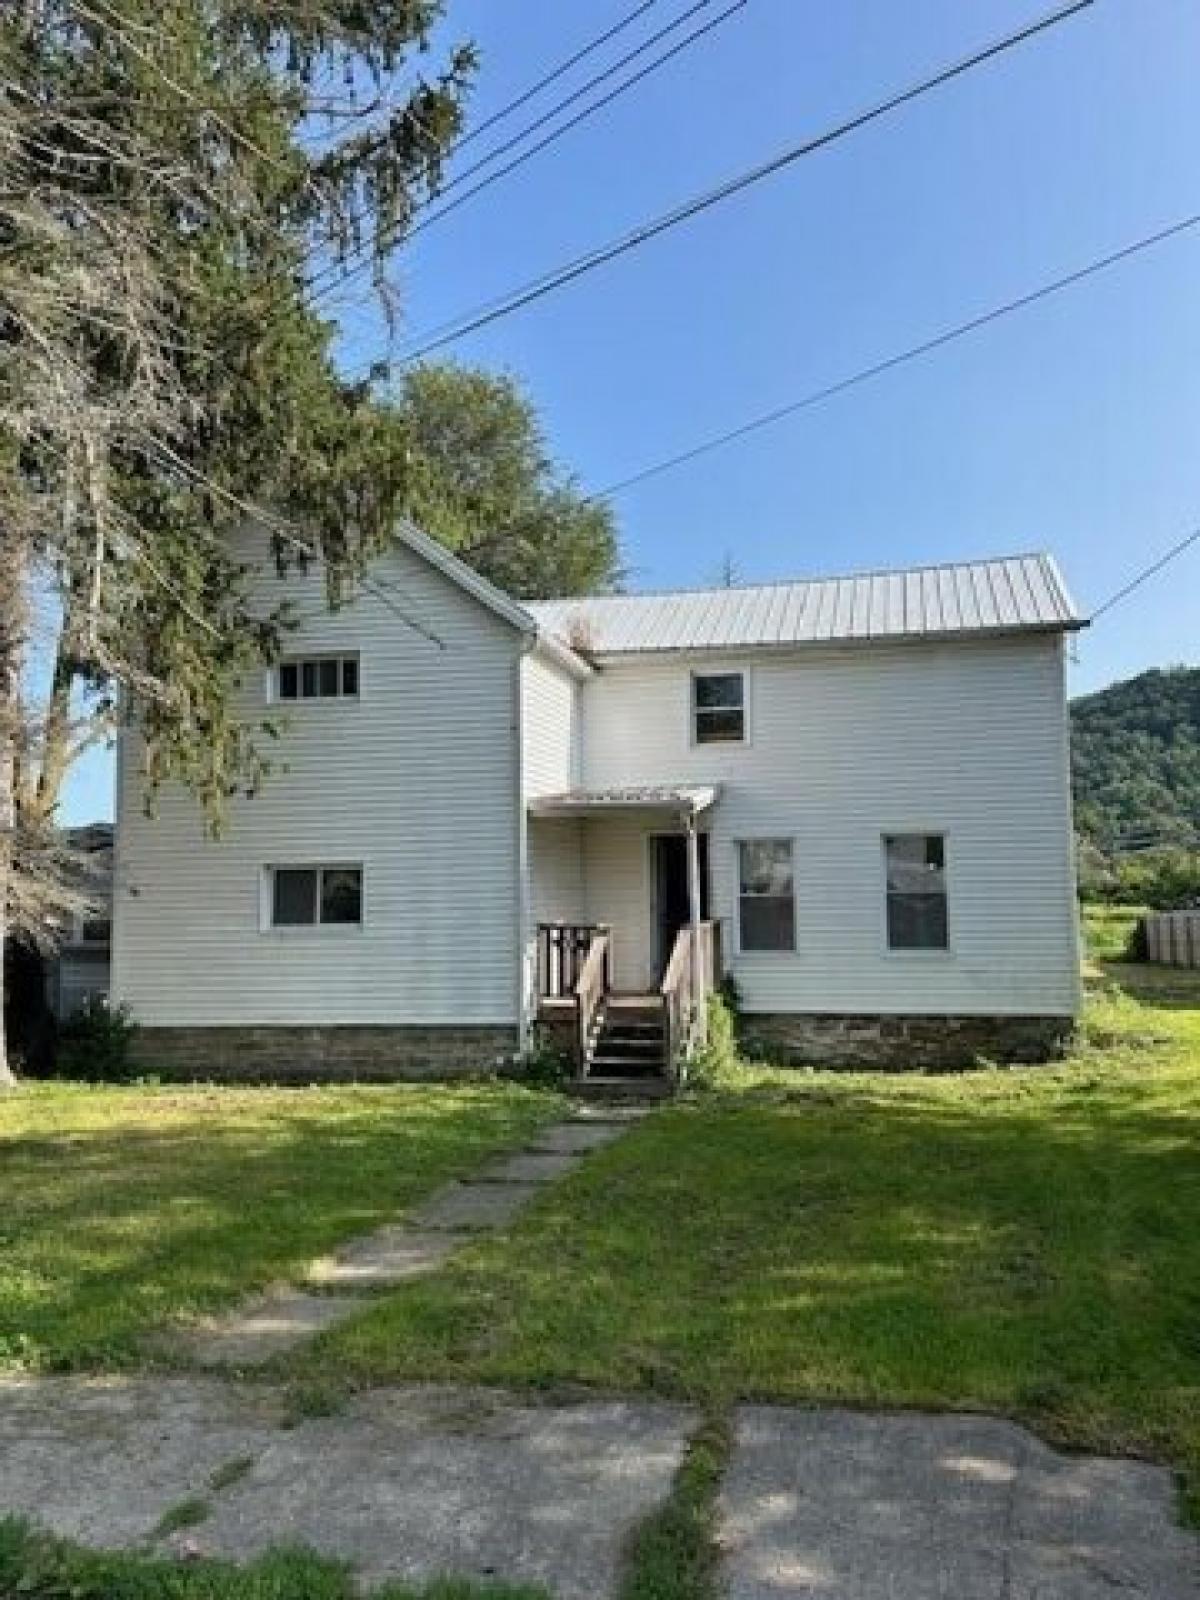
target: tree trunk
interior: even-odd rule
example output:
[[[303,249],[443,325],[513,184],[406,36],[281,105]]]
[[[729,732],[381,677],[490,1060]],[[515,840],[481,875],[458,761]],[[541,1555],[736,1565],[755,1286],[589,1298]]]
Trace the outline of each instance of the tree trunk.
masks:
[[[57,809],[62,786],[72,761],[71,695],[75,680],[75,666],[71,647],[76,635],[75,620],[69,608],[61,621],[49,696],[46,706],[40,743],[40,761],[37,779],[28,796],[29,820],[36,823],[49,822]]]
[[[17,748],[21,722],[21,679],[24,656],[29,547],[22,540],[10,535],[2,544],[3,584],[0,588],[0,1089],[13,1087],[17,1081],[8,1061],[4,1017],[5,987],[3,955],[7,944],[10,876],[12,872],[17,811],[16,802]]]

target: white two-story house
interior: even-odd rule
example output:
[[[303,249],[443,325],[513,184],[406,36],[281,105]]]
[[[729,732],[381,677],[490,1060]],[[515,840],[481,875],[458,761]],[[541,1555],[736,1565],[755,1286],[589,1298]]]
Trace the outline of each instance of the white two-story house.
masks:
[[[280,769],[256,798],[234,802],[224,838],[210,840],[194,798],[172,789],[145,815],[136,729],[120,740],[112,991],[141,1024],[140,1055],[160,1072],[219,1077],[397,1076],[485,1071],[522,1048],[540,1019],[593,1075],[669,1070],[697,1039],[706,991],[723,976],[733,980],[747,1038],[779,1061],[914,1066],[1049,1055],[1070,1028],[1080,1003],[1063,637],[1081,624],[1052,560],[1042,556],[738,588],[516,603],[416,531],[405,530],[353,604],[328,612],[320,572],[279,579],[264,560],[259,581],[265,607],[289,596],[303,617],[280,664],[241,691],[247,716],[284,713]]]

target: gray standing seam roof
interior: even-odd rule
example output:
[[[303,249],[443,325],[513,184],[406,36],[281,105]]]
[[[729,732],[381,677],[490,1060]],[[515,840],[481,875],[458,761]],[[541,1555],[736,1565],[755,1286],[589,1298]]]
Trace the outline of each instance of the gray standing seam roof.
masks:
[[[530,603],[525,607],[542,629],[583,652],[596,655],[918,638],[1035,630],[1075,629],[1084,625],[1053,558],[1043,553],[931,567],[707,590],[595,596]]]

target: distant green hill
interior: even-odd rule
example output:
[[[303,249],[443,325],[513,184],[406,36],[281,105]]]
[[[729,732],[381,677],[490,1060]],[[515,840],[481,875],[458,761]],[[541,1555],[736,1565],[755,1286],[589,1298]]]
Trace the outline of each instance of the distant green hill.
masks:
[[[1074,701],[1071,708],[1073,776],[1077,826],[1081,835],[1107,854],[1156,845],[1200,846],[1200,667],[1150,671]]]

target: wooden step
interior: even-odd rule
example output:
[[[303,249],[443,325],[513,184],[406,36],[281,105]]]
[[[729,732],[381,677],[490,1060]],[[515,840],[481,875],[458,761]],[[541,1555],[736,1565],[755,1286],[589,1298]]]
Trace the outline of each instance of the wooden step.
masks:
[[[662,1075],[641,1077],[590,1075],[571,1084],[571,1093],[577,1097],[589,1101],[610,1101],[624,1103],[655,1102],[669,1097],[673,1088]]]

